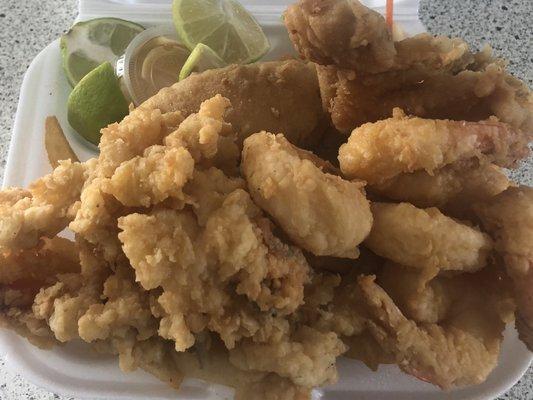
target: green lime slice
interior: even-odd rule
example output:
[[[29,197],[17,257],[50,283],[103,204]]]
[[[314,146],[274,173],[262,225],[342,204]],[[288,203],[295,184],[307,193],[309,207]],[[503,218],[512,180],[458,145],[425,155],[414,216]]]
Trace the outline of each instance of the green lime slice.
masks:
[[[182,68],[179,75],[179,80],[185,79],[189,75],[194,72],[201,72],[210,69],[222,68],[227,65],[225,61],[220,58],[212,49],[202,43],[199,43],[190,54]]]
[[[74,86],[89,72],[102,63],[107,61],[114,64],[119,57],[123,55],[126,48],[133,38],[144,29],[141,25],[121,19],[113,18],[100,18],[81,22],[76,24],[65,34],[61,37],[60,45],[63,62],[63,67],[69,83]]]
[[[257,22],[243,6],[235,0],[173,0],[173,19],[179,37],[191,51],[197,44],[202,43],[209,47],[227,63],[247,63],[255,61],[262,57],[271,48],[268,39]]]
[[[100,130],[110,124],[120,120],[129,113],[128,103],[120,88],[119,81],[116,75],[113,67],[109,62],[105,62],[85,75],[81,80],[73,89],[68,99],[68,120],[71,126],[84,138],[94,144],[98,145],[101,135]]]

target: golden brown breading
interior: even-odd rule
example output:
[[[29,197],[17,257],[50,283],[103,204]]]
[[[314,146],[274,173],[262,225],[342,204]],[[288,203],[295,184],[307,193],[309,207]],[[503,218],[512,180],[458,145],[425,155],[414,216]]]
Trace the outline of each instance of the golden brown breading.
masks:
[[[361,301],[357,281],[359,271],[352,269],[351,273],[344,275],[341,279],[337,274],[323,273],[315,275],[310,285],[306,286],[305,304],[298,312],[298,322],[308,325],[322,332],[335,332],[348,348],[346,356],[363,361],[370,368],[376,371],[378,364],[386,364],[395,362],[392,354],[388,354],[374,339],[367,329],[367,317]],[[354,261],[356,262],[362,270],[374,270],[380,261],[363,253],[365,258]]]
[[[81,190],[84,184],[86,171],[85,164],[75,163],[68,161],[62,161],[59,166],[52,173],[41,178],[30,184],[28,191],[23,192],[11,189],[3,195],[0,210],[0,219],[2,223],[0,227],[0,248],[30,248],[37,245],[41,237],[52,237],[65,228],[73,217],[72,210],[73,204],[79,200]]]
[[[199,226],[205,226],[207,220],[214,210],[218,209],[222,204],[227,195],[237,189],[245,189],[245,181],[240,177],[228,177],[218,168],[213,167],[203,170],[195,169],[193,178],[185,187],[185,192],[196,216]]]
[[[243,151],[242,171],[247,181],[248,188],[255,202],[271,215],[293,241],[313,254],[321,256],[329,255],[348,258],[358,258],[357,246],[369,233],[372,221],[369,205],[360,183],[347,181],[337,176],[326,173],[291,144],[281,135],[274,135],[264,132],[246,138]]]
[[[32,282],[38,286],[53,282],[56,274],[61,273],[77,272],[80,270],[78,253],[74,242],[60,237],[55,237],[51,239],[44,239],[38,247],[16,251],[10,250],[4,250],[0,255],[0,285],[13,285],[17,286],[17,282],[24,281],[28,283]]]
[[[80,272],[80,262],[75,244],[69,240],[58,237],[50,239],[43,239],[37,248],[17,250],[5,250],[0,256],[0,325],[11,328],[37,346],[43,348],[48,348],[57,342],[47,323],[38,317],[32,309],[34,297],[43,287],[54,284],[57,280],[57,274]]]
[[[183,121],[177,129],[164,138],[165,147],[178,148],[182,147],[188,150],[196,163],[204,167],[215,166],[228,174],[237,174],[237,166],[240,155],[239,147],[235,143],[237,136],[231,124],[225,122],[225,113],[232,108],[228,99],[216,94],[213,98],[208,99],[201,104],[198,113],[190,115]]]
[[[512,187],[485,203],[475,204],[474,209],[483,225],[496,241],[496,250],[502,255],[507,273],[514,283],[514,293],[518,307],[517,326],[521,338],[531,350],[533,346],[533,248],[533,188],[525,186]]]
[[[441,270],[473,271],[483,268],[486,264],[488,255],[492,248],[492,242],[489,236],[474,228],[456,221],[444,215],[436,208],[419,209],[408,203],[373,203],[371,207],[374,217],[374,223],[370,234],[363,243],[375,253],[381,256],[403,265],[423,270],[430,274],[436,273]]]
[[[454,300],[450,295],[450,291],[446,283],[449,278],[438,276],[431,279],[419,271],[414,269],[390,262],[387,262],[377,275],[377,282],[387,293],[404,314],[408,318],[417,322],[438,323],[444,319],[448,312]]]
[[[163,138],[176,129],[178,125],[182,122],[183,118],[179,112],[173,111],[162,113],[160,109],[150,109],[136,108],[119,123],[112,124],[107,127],[102,129],[102,136],[99,145],[100,153],[98,159],[98,164],[96,174],[102,177],[110,177],[118,166],[123,162],[138,156],[142,155],[146,148],[152,145],[161,144]]]
[[[239,368],[243,370],[252,370],[274,372],[280,376],[290,378],[297,386],[310,387],[336,382],[338,378],[335,363],[336,358],[347,349],[334,332],[324,333],[306,326],[302,326],[289,338],[282,337],[263,343],[258,343],[247,339],[234,349],[230,350],[230,361]]]
[[[56,339],[61,342],[66,342],[80,337],[78,329],[78,321],[88,309],[93,304],[100,302],[101,288],[102,282],[98,279],[87,280],[80,274],[71,273],[59,276],[56,283],[41,290],[35,297],[33,307],[33,312],[38,318],[46,321],[53,333]]]
[[[484,201],[502,192],[509,187],[510,182],[502,168],[490,163],[484,163],[480,165],[476,162],[469,162],[465,163],[455,163],[434,171],[432,175],[424,170],[400,174],[384,182],[370,186],[368,190],[393,200],[407,202],[422,208],[434,206],[448,210],[453,209],[456,213],[476,202]]]
[[[469,290],[463,290],[464,298],[456,314],[443,326],[436,324],[418,324],[406,318],[383,289],[374,283],[374,276],[363,276],[358,279],[364,306],[369,315],[368,327],[377,343],[396,358],[396,362],[402,370],[419,378],[445,388],[483,382],[496,365],[504,326],[498,315],[484,303],[484,298],[468,286]]]
[[[467,70],[454,74],[446,72],[426,72],[415,69],[403,71],[395,71],[360,77],[352,71],[320,66],[317,68],[324,107],[331,115],[332,122],[338,130],[346,134],[364,123],[373,122],[390,117],[394,108],[399,107],[409,114],[425,118],[431,118],[476,121],[495,116],[515,129],[520,129],[530,135],[533,131],[533,97],[527,85],[515,78],[506,71],[502,62],[496,61],[475,70]]]
[[[111,337],[116,338],[126,337],[129,330],[133,331],[137,340],[145,340],[157,334],[157,321],[152,315],[149,304],[149,293],[140,290],[135,282],[131,269],[127,266],[119,266],[114,274],[108,277],[104,283],[101,298],[105,299],[105,303],[92,304],[78,321],[78,328],[79,336],[85,341],[90,343],[99,340],[105,340]]]
[[[164,138],[164,146],[154,145],[147,148],[142,157],[138,156],[122,163],[116,170],[110,179],[102,181],[101,190],[112,195],[125,206],[148,206],[162,202],[168,198],[184,203],[191,200],[186,198],[183,192],[184,187],[193,177],[195,165],[205,167],[215,166],[230,174],[234,174],[237,170],[237,163],[240,155],[232,128],[228,123],[224,122],[223,115],[225,111],[230,105],[229,101],[218,95],[201,103],[199,113],[191,115],[184,120],[177,129]]]
[[[473,291],[472,295],[483,299],[486,304],[487,310],[498,315],[503,322],[510,322],[514,321],[515,304],[513,296],[512,283],[499,260],[492,259],[486,267],[476,273],[456,274],[444,274],[434,277],[427,277],[423,272],[388,261],[377,273],[377,282],[387,293],[406,316],[418,323],[441,323],[458,314],[456,308],[460,308],[464,301],[468,302],[470,297],[463,291]]]
[[[496,254],[484,268],[492,244],[486,235],[433,209],[421,210],[407,204],[375,204],[376,222],[367,243],[376,252],[408,266],[386,269],[383,259],[362,246],[358,260],[306,255],[317,269],[311,269],[300,247],[290,245],[281,228],[309,226],[307,237],[323,237],[329,254],[354,257],[359,243],[371,228],[372,218],[361,184],[341,179],[335,166],[290,144],[283,137],[260,133],[248,138],[241,172],[238,168],[239,155],[235,132],[250,134],[254,123],[270,123],[269,114],[279,110],[257,110],[258,104],[287,105],[277,124],[298,130],[295,138],[306,143],[320,124],[311,111],[312,97],[295,119],[284,92],[310,96],[313,86],[293,87],[306,81],[310,67],[294,61],[233,67],[204,74],[210,79],[228,78],[201,90],[222,87],[236,97],[237,107],[219,95],[199,105],[199,112],[183,118],[176,109],[197,100],[174,96],[200,84],[201,78],[165,91],[129,114],[122,122],[104,129],[99,158],[80,164],[64,164],[26,191],[19,189],[0,190],[0,208],[7,218],[24,209],[23,235],[0,254],[0,322],[41,346],[81,339],[92,344],[97,351],[117,355],[124,372],[143,368],[177,389],[185,375],[234,386],[239,399],[307,400],[313,387],[337,380],[336,359],[345,352],[375,368],[381,363],[397,362],[408,372],[444,387],[480,382],[495,365],[504,322],[512,317],[514,302]],[[428,121],[452,131],[443,141],[435,140],[435,159],[421,146],[406,157],[394,160],[392,179],[404,179],[406,173],[437,174],[436,198],[474,197],[483,189],[492,197],[501,185],[499,171],[477,159],[508,165],[524,154],[526,135],[494,121],[457,126],[458,122]],[[58,230],[66,224],[75,232],[75,244],[56,237],[39,224],[49,218]],[[360,274],[376,273],[403,310],[395,309],[391,299],[373,283],[357,279]],[[468,171],[462,179],[479,179],[480,190],[467,185],[438,192],[449,181],[459,180],[458,171]],[[524,265],[522,254],[508,254],[497,248],[514,269]],[[462,62],[460,51],[442,63],[443,69]],[[491,59],[475,56],[475,68],[483,68]],[[259,80],[257,87],[245,81],[230,81],[245,76]],[[274,225],[259,206],[272,213],[280,226]],[[275,210],[262,203],[278,196]],[[241,104],[245,95],[258,95],[256,101]],[[373,148],[368,153],[376,159],[380,149]],[[40,214],[51,204],[59,209]],[[162,110],[150,108],[168,100]],[[390,171],[372,166],[376,174]],[[498,229],[490,229],[499,244]],[[317,265],[341,272],[341,277]],[[435,59],[424,60],[433,68]],[[281,98],[262,98],[270,94]]]
[[[483,161],[491,161],[500,166],[511,167],[529,154],[528,142],[531,137],[496,120],[490,119],[486,121],[474,122],[423,119],[416,117],[408,117],[400,110],[396,110],[392,118],[374,123],[368,123],[355,130],[345,144],[339,149],[339,159],[342,172],[349,178],[362,179],[371,184],[381,183],[400,174],[423,170],[431,174],[436,170],[449,164],[474,158]]]
[[[238,189],[228,195],[218,209],[214,210],[205,223],[205,228],[201,230],[191,212],[164,210],[148,215],[133,214],[120,219],[119,225],[123,231],[119,236],[125,252],[136,271],[137,278],[146,289],[162,286],[165,291],[159,300],[166,314],[161,323],[160,334],[176,341],[177,350],[182,351],[194,343],[193,332],[202,331],[207,327],[218,332],[229,348],[242,336],[252,336],[259,327],[250,314],[248,325],[239,328],[237,320],[228,324],[233,313],[251,313],[246,302],[232,300],[231,294],[245,296],[264,312],[273,309],[280,314],[293,312],[303,301],[303,286],[307,280],[308,266],[300,252],[283,244],[271,234],[268,222],[262,218],[260,210],[254,205],[246,192]]]
[[[355,71],[358,75],[379,73],[391,70],[404,70],[412,68],[424,70],[441,70],[458,71],[475,62],[475,56],[469,51],[468,46],[462,39],[439,36],[435,37],[426,32],[394,43],[384,18],[379,13],[364,6],[357,0],[300,0],[295,4],[290,5],[283,16],[290,38],[301,57],[321,65],[333,65],[339,68]]]
[[[160,110],[164,113],[178,110],[184,117],[197,112],[202,102],[218,94],[230,100],[232,106],[226,114],[224,119],[231,124],[238,135],[239,145],[248,135],[264,130],[275,132],[283,132],[292,143],[302,146],[318,141],[326,122],[326,116],[322,109],[316,73],[314,66],[295,60],[256,63],[247,65],[234,65],[219,69],[209,70],[198,74],[194,74],[170,87],[162,89],[159,93],[141,105],[138,109],[147,110]]]
[[[105,181],[102,190],[112,195],[121,203],[126,206],[139,206],[148,207],[152,204],[156,204],[170,197],[184,201],[183,187],[192,176],[194,165],[194,161],[190,153],[184,147],[172,148],[155,145],[147,149],[143,157],[138,156],[121,164],[110,179]]]
[[[392,39],[384,19],[380,14],[364,6],[356,0],[301,0],[289,6],[284,14],[284,22],[287,28],[290,38],[296,49],[303,58],[319,64],[326,65],[334,64],[340,67],[373,72],[378,72],[389,69],[393,64],[396,53]]]
[[[89,182],[82,191],[81,196],[81,201],[74,220],[69,224],[69,228],[79,236],[98,248],[98,251],[103,253],[103,258],[112,263],[121,255],[120,244],[117,237],[118,231],[116,224],[116,218],[126,212],[120,202],[111,195],[103,192],[102,188],[107,184],[108,179],[98,177]]]
[[[241,387],[238,387],[235,394],[235,400],[247,400],[252,399],[263,400],[307,400],[311,399],[310,389],[299,387],[293,384],[289,379],[280,377],[276,374],[268,374],[262,379],[256,382],[252,382]]]

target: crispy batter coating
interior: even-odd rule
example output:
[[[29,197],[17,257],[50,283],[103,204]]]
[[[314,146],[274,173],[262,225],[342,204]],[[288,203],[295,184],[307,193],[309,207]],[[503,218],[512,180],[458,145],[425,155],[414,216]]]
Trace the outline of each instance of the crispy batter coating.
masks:
[[[463,89],[491,102],[474,104],[467,112],[469,119],[493,109],[506,116],[512,127],[492,119],[480,122],[432,121],[396,115],[390,120],[364,127],[342,148],[341,161],[346,176],[366,179],[386,196],[402,198],[402,185],[415,186],[412,202],[435,202],[446,210],[457,202],[481,201],[479,216],[494,238],[499,255],[491,252],[492,240],[475,228],[442,215],[436,208],[419,209],[409,204],[374,203],[371,210],[360,182],[344,180],[334,165],[288,142],[310,147],[319,142],[324,123],[314,66],[293,60],[228,67],[191,76],[147,101],[122,121],[104,128],[99,157],[83,163],[65,163],[26,190],[12,188],[0,192],[0,322],[43,348],[77,339],[90,343],[99,352],[117,355],[124,372],[142,368],[177,389],[186,375],[235,387],[237,399],[308,400],[313,387],[337,381],[336,358],[343,354],[362,360],[374,370],[380,363],[397,363],[407,372],[445,387],[481,382],[496,364],[503,326],[515,311],[508,277],[499,266],[501,256],[516,285],[520,335],[527,343],[533,335],[530,326],[528,228],[531,197],[525,188],[516,195],[497,194],[510,185],[497,165],[510,166],[527,154],[528,132],[517,129],[528,124],[527,92],[493,66],[501,66],[487,53],[471,54],[461,41],[422,35],[393,44],[381,18],[358,3],[306,0],[299,3],[303,13],[293,18],[303,26],[302,50],[341,63],[354,56],[357,84],[380,88],[371,102],[424,79],[445,85],[450,76],[484,72],[475,79],[499,78]],[[346,71],[338,71],[324,103],[333,107],[343,87],[336,80],[355,78]],[[329,11],[349,22],[334,32],[322,20]],[[500,221],[513,208],[524,210],[510,228]],[[338,38],[338,47],[326,54],[315,39],[327,41]],[[68,225],[75,234],[75,243],[55,236]],[[369,278],[357,276],[374,273],[389,295]],[[330,149],[337,149],[339,136],[332,136]],[[305,23],[316,27],[316,38],[306,28]],[[240,169],[240,147],[247,136]],[[386,111],[386,104],[376,108],[376,115]],[[287,136],[266,134],[264,128]],[[388,72],[370,75],[374,68]],[[369,234],[364,248],[356,248]],[[384,261],[383,256],[406,266]]]
[[[404,316],[384,290],[376,284],[373,276],[363,276],[358,279],[362,299],[369,314],[368,326],[378,344],[394,355],[398,364],[403,371],[444,388],[483,382],[496,365],[504,326],[498,315],[485,305],[483,297],[473,293],[472,288],[464,292],[461,309],[443,326],[436,324],[418,324]]]
[[[364,6],[357,0],[301,0],[289,6],[284,15],[284,20],[290,38],[301,57],[322,65],[334,65],[339,68],[355,71],[359,74],[373,74],[393,70],[405,70],[411,68],[433,70],[459,70],[474,62],[475,58],[462,39],[440,36],[434,37],[428,34],[420,34],[394,43],[385,20],[379,13]]]
[[[431,174],[424,170],[400,174],[384,182],[369,187],[369,191],[379,194],[387,198],[397,201],[409,202],[418,207],[437,207],[457,211],[465,208],[476,202],[485,201],[507,189],[510,182],[502,168],[490,163],[483,164],[467,162],[451,164],[435,171]]]
[[[182,191],[183,186],[191,179],[195,162],[207,166],[215,165],[233,173],[236,169],[238,150],[234,142],[235,138],[230,126],[222,120],[222,114],[229,105],[228,100],[218,95],[202,103],[199,113],[191,115],[169,134],[167,123],[174,121],[174,114],[170,114],[173,118],[165,118],[163,114],[147,110],[136,110],[135,118],[126,119],[119,125],[110,130],[109,136],[117,135],[115,141],[120,148],[110,147],[122,154],[122,164],[116,167],[117,156],[110,160],[102,148],[95,174],[88,181],[81,195],[81,204],[76,213],[76,217],[68,227],[102,250],[107,261],[115,262],[122,254],[117,236],[118,232],[116,221],[118,217],[128,214],[134,206],[148,206],[169,199],[174,201],[173,207],[183,207],[186,199]],[[130,128],[150,130],[153,137],[150,141],[139,142]],[[139,156],[141,143],[152,145],[144,150],[144,157]],[[165,146],[154,144],[164,140]],[[161,159],[161,152],[165,156]]]
[[[533,131],[533,97],[527,85],[508,73],[502,61],[495,61],[472,70],[465,70],[455,74],[447,72],[426,72],[415,69],[403,71],[395,71],[361,77],[349,70],[340,70],[330,66],[318,66],[317,69],[324,108],[331,114],[332,122],[338,130],[346,134],[364,123],[373,122],[390,117],[394,108],[399,107],[409,114],[425,118],[431,118],[476,121],[495,116],[500,120],[531,135]]]
[[[50,283],[54,281],[54,274],[61,273],[76,272],[80,270],[78,253],[75,245],[72,241],[59,237],[55,237],[51,239],[44,239],[38,247],[29,249],[18,250],[4,250],[0,256],[0,285],[11,285],[18,286],[21,282],[29,284],[33,283],[38,287],[44,283]]]
[[[237,189],[245,189],[245,180],[239,177],[227,177],[220,169],[213,167],[203,170],[195,170],[193,178],[185,187],[185,192],[196,216],[198,224],[203,227],[214,210],[218,209],[222,204],[227,195]]]
[[[303,58],[324,65],[336,64],[341,67],[346,68],[379,72],[391,68],[396,54],[392,39],[384,19],[380,14],[366,7],[354,0],[300,0],[296,3],[291,5],[285,10],[284,19],[290,38],[296,49]]]
[[[219,95],[202,103],[198,113],[191,115],[182,122],[178,128],[164,139],[165,146],[155,145],[148,147],[144,152],[143,156],[137,156],[121,164],[116,170],[110,179],[103,182],[103,191],[112,195],[124,205],[132,207],[139,206],[147,207],[161,202],[168,198],[184,201],[183,187],[192,178],[195,163],[205,165],[216,165],[232,172],[236,170],[239,153],[232,130],[230,125],[224,122],[223,117],[224,112],[230,105],[228,100]]]
[[[488,230],[495,240],[496,244],[496,250],[502,255],[507,272],[514,284],[514,291],[518,308],[517,325],[521,339],[525,342],[529,349],[533,349],[533,245],[533,188],[524,186],[512,187],[485,203],[475,204],[474,209],[484,227]]]
[[[288,377],[296,384],[305,387],[312,387],[337,380],[337,372],[334,364],[337,356],[341,355],[346,349],[344,345],[333,332],[324,333],[303,325],[290,339],[283,338],[264,343],[258,343],[248,340],[244,341],[241,345],[230,351],[230,359],[233,364],[244,370],[272,371],[283,377]]]
[[[371,369],[376,370],[379,364],[389,364],[395,361],[394,357],[380,346],[367,329],[367,317],[360,296],[357,281],[358,271],[353,271],[341,277],[335,274],[323,273],[315,275],[310,285],[306,287],[305,304],[298,312],[298,322],[307,324],[320,331],[325,332],[334,331],[348,348],[345,356],[363,361]],[[362,270],[375,270],[381,262],[374,257],[369,257],[363,253],[364,257],[355,261]]]
[[[0,325],[14,330],[19,334],[25,337],[33,344],[42,348],[50,348],[56,341],[53,334],[46,322],[38,318],[32,310],[33,297],[39,292],[40,288],[54,283],[57,279],[56,274],[61,273],[74,273],[80,270],[79,260],[74,243],[66,239],[56,237],[52,239],[46,239],[36,248],[17,250],[5,250],[0,257]]]
[[[141,105],[138,109],[149,110],[160,110],[164,113],[178,111],[184,117],[197,112],[202,102],[218,94],[225,96],[233,105],[227,112],[224,119],[233,126],[238,135],[238,144],[248,136],[259,131],[283,132],[292,143],[302,146],[318,141],[327,120],[322,109],[316,71],[313,65],[293,60],[256,63],[247,65],[234,65],[219,69],[209,70],[198,74],[194,74],[168,88],[164,88],[156,95]]]
[[[449,311],[453,300],[446,282],[448,278],[438,276],[431,279],[419,271],[398,264],[387,262],[377,275],[377,282],[387,293],[404,314],[408,318],[413,320],[418,323],[422,322],[431,323],[438,323],[443,320]]]
[[[134,110],[119,123],[112,124],[102,130],[102,136],[99,145],[100,153],[98,158],[97,175],[105,177],[110,177],[118,166],[123,162],[138,156],[142,155],[146,148],[153,145],[160,144],[165,136],[176,129],[183,119],[181,113],[177,111],[171,111],[164,113],[159,109],[146,109],[138,108]]]
[[[390,262],[386,263],[377,275],[377,282],[395,302],[405,316],[419,323],[445,323],[449,318],[454,316],[465,300],[469,301],[470,297],[463,291],[474,291],[472,295],[482,298],[486,303],[487,310],[498,315],[503,322],[512,322],[514,318],[515,304],[511,280],[506,274],[502,264],[494,261],[485,268],[478,272],[474,273],[451,275],[440,275],[431,279],[419,271]]]
[[[514,129],[507,125],[492,119],[486,121],[474,122],[443,120],[432,120],[405,116],[400,110],[396,110],[392,118],[374,123],[365,124],[353,132],[348,141],[339,149],[339,159],[342,172],[350,178],[364,179],[371,184],[381,183],[400,174],[423,170],[431,174],[437,169],[455,162],[474,158],[484,161],[491,161],[501,166],[508,167],[516,165],[516,161],[529,155],[528,135]]]
[[[77,211],[76,216],[69,226],[71,230],[90,243],[98,247],[99,251],[103,252],[105,260],[113,262],[121,255],[120,244],[117,237],[118,229],[116,225],[116,216],[125,212],[124,207],[111,195],[104,193],[102,187],[108,182],[107,178],[95,178],[85,187],[81,194],[81,203]]]
[[[320,167],[294,147],[281,134],[277,136],[264,132],[250,136],[244,143],[242,169],[250,192],[255,202],[271,215],[293,241],[305,249],[319,256],[330,255],[351,258],[357,258],[357,245],[368,235],[372,222],[372,216],[361,184],[344,180],[340,177],[323,172]]]
[[[106,181],[102,190],[114,196],[118,201],[127,206],[141,206],[146,207],[160,202],[170,197],[183,200],[184,196],[182,191],[183,187],[192,176],[194,165],[194,161],[190,153],[184,147],[170,148],[155,145],[147,149],[143,157],[138,156],[122,164],[117,169],[110,180]]]
[[[444,215],[436,208],[419,209],[408,203],[372,203],[372,210],[374,217],[374,224],[370,234],[365,241],[365,245],[375,253],[400,264],[414,268],[425,270],[429,273],[435,273],[441,270],[474,271],[483,268],[486,264],[488,254],[492,248],[492,242],[489,236],[474,228],[454,220]]]
[[[241,153],[235,142],[237,137],[231,124],[225,122],[225,114],[231,107],[230,101],[219,94],[201,103],[198,113],[188,116],[174,132],[165,137],[164,143],[167,147],[176,148],[183,147],[189,151],[196,164],[200,164],[204,167],[215,166],[232,175],[237,172],[237,164]]]
[[[219,209],[215,210],[206,222],[205,229],[201,230],[192,214],[166,210],[150,215],[133,214],[120,219],[119,224],[123,232],[118,235],[124,246],[124,250],[136,271],[137,280],[147,289],[163,286],[164,292],[159,300],[169,317],[162,319],[160,333],[166,332],[176,343],[176,347],[180,352],[194,344],[193,332],[201,331],[207,327],[219,333],[228,347],[233,347],[235,342],[243,335],[253,335],[258,329],[257,322],[239,327],[237,318],[228,325],[232,313],[249,313],[247,304],[231,298],[242,294],[265,312],[273,308],[279,314],[291,313],[303,302],[303,286],[307,280],[308,265],[300,252],[283,244],[271,234],[268,222],[262,218],[260,210],[254,206],[246,192],[238,189],[228,195]]]
[[[26,192],[10,189],[2,195],[0,211],[0,248],[30,248],[37,245],[41,237],[52,237],[65,228],[73,217],[71,207],[79,199],[85,177],[85,165],[68,161],[62,161],[59,166],[50,174],[43,177],[32,183]]]

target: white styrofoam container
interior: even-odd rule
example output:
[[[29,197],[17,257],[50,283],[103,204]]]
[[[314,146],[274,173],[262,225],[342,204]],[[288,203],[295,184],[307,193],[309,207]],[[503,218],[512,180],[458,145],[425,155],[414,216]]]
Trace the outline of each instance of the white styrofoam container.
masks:
[[[53,392],[83,398],[114,400],[123,399],[219,399],[231,397],[231,389],[191,379],[186,381],[180,391],[176,392],[143,371],[127,374],[119,370],[116,358],[97,355],[85,343],[75,342],[46,351],[41,350],[9,331],[0,330],[0,356],[4,358],[8,367],[38,385]],[[23,81],[4,178],[3,186],[23,186],[50,171],[43,144],[44,119],[49,115],[57,115],[77,155],[83,160],[96,155],[94,148],[90,147],[69,128],[66,117],[66,104],[70,88],[61,69],[59,46],[58,39],[44,49],[32,62]],[[514,328],[508,326],[498,366],[483,384],[471,387],[444,392],[403,373],[395,366],[380,366],[378,372],[373,372],[356,360],[340,359],[338,363],[340,378],[339,383],[324,389],[316,390],[313,397],[333,400],[364,399],[381,400],[442,400],[451,398],[469,400],[490,399],[505,391],[519,379],[530,364],[532,355],[518,339]],[[80,0],[78,21],[103,16],[114,16],[138,22],[146,26],[170,22],[170,0]],[[272,49],[267,58],[272,59],[293,52],[279,15],[292,0],[248,1],[243,2],[256,17],[271,41]],[[415,34],[425,30],[417,16],[418,0],[396,0],[395,5],[395,19],[408,33]],[[385,0],[369,0],[363,2],[383,13]]]

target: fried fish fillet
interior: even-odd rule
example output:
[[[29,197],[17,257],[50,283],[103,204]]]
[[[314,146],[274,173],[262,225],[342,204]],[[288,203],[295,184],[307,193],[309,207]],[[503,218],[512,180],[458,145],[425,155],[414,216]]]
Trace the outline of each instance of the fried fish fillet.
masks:
[[[179,111],[183,117],[197,112],[202,102],[218,94],[228,98],[233,106],[225,114],[225,120],[232,125],[238,136],[239,144],[249,135],[263,130],[284,133],[288,140],[297,145],[304,146],[318,141],[327,121],[322,107],[316,71],[313,65],[294,60],[255,63],[247,65],[234,65],[220,69],[209,70],[198,74],[194,74],[170,87],[162,89],[159,93],[138,107],[144,110],[158,109],[165,113],[172,111]]]

